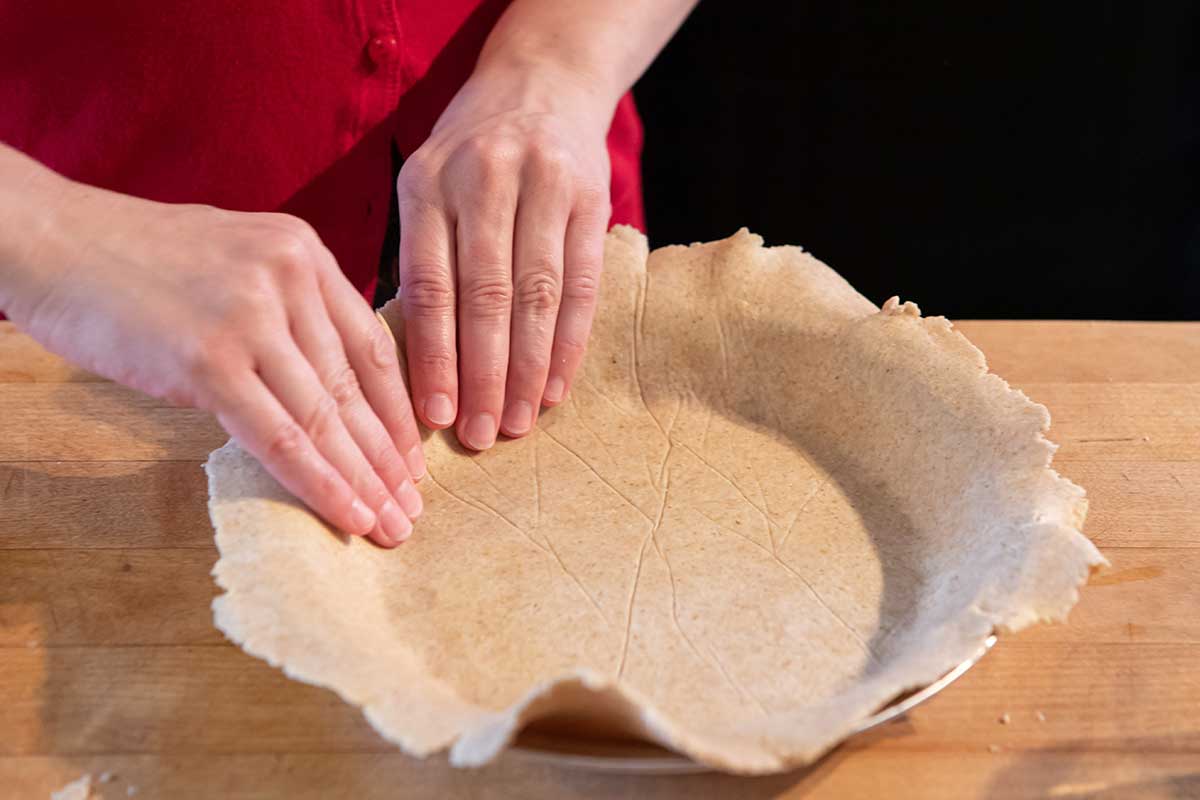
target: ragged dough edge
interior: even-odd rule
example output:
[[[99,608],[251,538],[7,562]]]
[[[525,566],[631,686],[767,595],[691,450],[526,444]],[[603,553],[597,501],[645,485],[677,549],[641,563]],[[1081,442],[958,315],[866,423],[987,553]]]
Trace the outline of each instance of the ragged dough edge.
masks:
[[[978,597],[974,609],[990,621],[996,630],[1012,633],[1037,623],[1065,622],[1072,607],[1078,602],[1080,589],[1094,570],[1109,566],[1109,562],[1082,532],[1088,506],[1085,491],[1052,468],[1051,463],[1058,446],[1046,437],[1051,421],[1048,409],[988,370],[985,355],[944,317],[922,317],[918,305],[891,297],[883,305],[878,315],[904,321],[919,328],[935,347],[976,372],[975,378],[987,393],[1009,404],[1015,418],[1024,411],[1033,422],[1024,433],[1032,437],[1041,459],[1039,466],[1049,479],[1051,492],[1034,503],[1031,517],[1023,524],[1042,529],[1041,546],[1031,552],[1039,557],[1015,590],[985,592]],[[1065,574],[1060,570],[1069,561],[1073,570]],[[1066,557],[1053,558],[1056,553]]]
[[[450,761],[454,766],[475,767],[488,763],[507,747],[523,727],[543,716],[583,706],[606,706],[610,714],[616,712],[625,718],[628,732],[643,739],[679,749],[686,746],[687,755],[695,761],[735,771],[758,773],[778,771],[781,763],[750,748],[739,749],[728,741],[715,737],[692,735],[659,710],[652,701],[630,686],[613,681],[592,670],[580,670],[540,683],[513,705],[482,720],[480,725],[464,732],[451,748]]]
[[[449,749],[451,762],[458,766],[479,766],[495,758],[527,723],[563,709],[563,699],[572,691],[593,695],[591,702],[604,701],[628,719],[630,732],[669,747],[686,745],[688,755],[704,763],[755,772],[777,771],[779,762],[757,758],[751,750],[729,762],[729,742],[689,735],[631,687],[621,685],[592,670],[582,669],[546,680],[530,689],[521,699],[499,712],[462,701],[442,682],[428,675],[401,652],[389,654],[387,675],[376,674],[371,666],[381,661],[376,653],[364,653],[359,659],[342,659],[335,669],[322,636],[336,637],[337,630],[307,631],[299,636],[280,627],[273,611],[279,603],[273,583],[259,579],[258,566],[271,556],[272,542],[252,524],[263,513],[297,511],[293,504],[277,499],[225,499],[224,487],[239,471],[257,469],[257,463],[232,440],[211,454],[205,466],[209,484],[209,509],[214,525],[220,558],[212,573],[225,593],[213,599],[214,623],[230,640],[295,680],[333,690],[344,701],[361,708],[375,731],[410,755],[424,757]],[[393,678],[399,673],[407,679],[398,683]],[[577,693],[571,706],[580,705]]]
[[[209,511],[216,530],[216,543],[221,556],[211,573],[225,593],[213,599],[214,625],[251,655],[261,659],[299,681],[332,689],[346,702],[368,709],[384,707],[398,700],[418,701],[412,707],[417,710],[434,697],[438,711],[413,720],[423,725],[420,738],[403,731],[393,731],[389,738],[409,753],[422,756],[446,747],[480,710],[457,699],[447,686],[429,678],[420,693],[402,685],[398,692],[381,692],[380,676],[371,670],[370,653],[351,662],[352,670],[348,672],[344,664],[337,664],[336,680],[331,678],[331,656],[320,636],[308,630],[299,634],[279,626],[275,610],[280,603],[274,583],[260,579],[263,565],[278,554],[271,551],[276,544],[254,523],[265,514],[299,511],[293,504],[269,496],[265,499],[224,499],[224,482],[232,483],[237,473],[254,467],[257,463],[232,440],[211,454],[205,465],[209,486]],[[330,541],[340,540],[345,547],[351,544],[329,531]],[[309,512],[303,512],[312,522],[324,528]],[[323,634],[334,636],[338,631],[326,629]],[[410,664],[407,671],[416,672],[416,667]]]
[[[543,716],[580,706],[580,696],[590,695],[589,703],[603,703],[627,716],[631,731],[709,766],[745,774],[772,773],[811,762],[851,732],[857,724],[893,697],[936,680],[956,664],[975,655],[984,639],[995,630],[1014,631],[1039,621],[1064,621],[1091,569],[1108,563],[1080,530],[1087,511],[1084,491],[1049,467],[1055,446],[1044,436],[1050,422],[1047,410],[987,370],[983,354],[942,318],[922,318],[917,306],[892,299],[870,317],[902,321],[901,336],[926,337],[923,346],[966,367],[979,390],[1014,409],[1028,411],[1029,429],[1015,432],[1033,437],[1049,482],[1049,495],[1037,499],[1025,524],[1038,528],[1040,542],[1014,588],[991,583],[948,626],[928,632],[928,646],[913,647],[882,672],[830,700],[827,708],[806,708],[803,718],[781,713],[759,741],[743,747],[729,738],[683,727],[633,687],[586,668],[546,679],[503,710],[487,709],[462,701],[449,686],[421,671],[416,663],[389,661],[390,681],[371,670],[369,658],[360,659],[360,668],[347,672],[344,660],[335,668],[314,635],[294,639],[263,611],[273,606],[269,583],[258,580],[255,563],[269,554],[262,537],[253,536],[254,527],[234,524],[254,515],[253,507],[279,500],[226,500],[221,497],[221,474],[231,458],[250,460],[232,443],[213,453],[208,462],[211,513],[222,558],[213,573],[226,593],[213,601],[216,626],[248,652],[284,670],[291,678],[332,689],[348,702],[362,707],[371,725],[406,752],[422,757],[448,748],[454,765],[476,766],[494,759],[527,724]],[[631,254],[645,259],[646,239],[631,229],[618,227],[610,234],[608,247],[631,248]],[[731,239],[736,246],[759,246],[762,240],[742,230]],[[395,300],[381,312],[390,321],[397,319]],[[393,677],[399,673],[411,678],[398,688]],[[235,554],[233,531],[242,527]]]

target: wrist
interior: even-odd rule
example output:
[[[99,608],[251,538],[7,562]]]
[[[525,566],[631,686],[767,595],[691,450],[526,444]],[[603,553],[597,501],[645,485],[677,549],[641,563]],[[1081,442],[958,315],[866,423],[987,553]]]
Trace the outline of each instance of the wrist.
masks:
[[[70,180],[17,151],[0,145],[0,308],[17,322],[27,318],[59,287],[69,282],[82,265],[82,258],[86,255],[90,267],[107,247],[103,240],[105,233],[119,227],[116,222],[129,211],[115,202],[131,198]]]
[[[62,208],[71,191],[71,182],[18,151],[0,145],[0,308],[11,316],[19,316],[19,309],[37,305],[45,287],[54,280],[53,273],[60,267],[49,252],[60,249],[52,246],[66,226],[62,218]]]
[[[485,48],[469,81],[505,85],[520,96],[524,104],[533,109],[557,113],[566,111],[585,116],[607,131],[617,104],[625,90],[600,71],[587,66],[582,58],[570,59],[536,48]]]

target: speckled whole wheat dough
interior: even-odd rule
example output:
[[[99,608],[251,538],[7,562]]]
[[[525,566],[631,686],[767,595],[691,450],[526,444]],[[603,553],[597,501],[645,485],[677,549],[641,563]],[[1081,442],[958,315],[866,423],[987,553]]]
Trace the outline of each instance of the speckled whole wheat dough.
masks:
[[[213,453],[207,465],[219,560],[213,573],[225,593],[214,601],[216,625],[248,652],[362,707],[372,726],[407,752],[421,756],[449,748],[452,762],[470,766],[491,760],[532,719],[559,712],[596,716],[716,768],[743,773],[775,772],[816,759],[896,694],[930,682],[975,652],[990,633],[1065,618],[1090,570],[1104,559],[1080,531],[1086,509],[1085,492],[1052,471],[1047,411],[987,371],[982,354],[942,318],[921,318],[915,305],[890,301],[880,311],[826,266],[796,247],[768,247],[744,229],[725,241],[648,251],[644,236],[623,226],[608,234],[600,307],[588,356],[567,403],[544,414],[534,435],[470,456],[442,432],[424,442],[430,475],[422,484],[427,509],[412,539],[394,552],[333,534],[233,442]],[[399,331],[397,303],[383,313]]]

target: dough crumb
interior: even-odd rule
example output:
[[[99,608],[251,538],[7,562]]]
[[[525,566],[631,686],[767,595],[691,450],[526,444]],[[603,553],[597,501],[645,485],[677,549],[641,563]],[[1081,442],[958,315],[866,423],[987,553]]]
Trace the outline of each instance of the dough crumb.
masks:
[[[1001,749],[999,745],[992,744],[988,746],[988,751],[993,754],[1001,752]]]
[[[51,800],[90,800],[93,798],[92,791],[92,779],[90,773],[86,773],[74,781],[51,793]]]
[[[1039,710],[1035,712],[1035,717],[1038,722],[1046,722],[1046,715],[1041,711]]]
[[[1011,720],[1011,716],[1007,711],[998,717],[998,722],[1003,725],[1008,725]]]

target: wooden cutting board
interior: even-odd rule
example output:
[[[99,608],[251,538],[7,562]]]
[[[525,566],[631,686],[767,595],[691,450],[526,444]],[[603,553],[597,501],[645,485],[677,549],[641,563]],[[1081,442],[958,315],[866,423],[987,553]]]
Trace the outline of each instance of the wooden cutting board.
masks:
[[[0,798],[42,797],[84,773],[113,773],[96,796],[154,798],[616,797],[705,798],[1171,798],[1200,797],[1200,323],[970,322],[958,326],[987,353],[993,369],[1052,410],[1058,469],[1088,490],[1091,505],[1086,530],[1114,565],[1089,584],[1067,626],[1043,626],[1006,638],[968,675],[905,719],[853,740],[811,769],[753,780],[719,775],[638,777],[567,770],[512,753],[480,771],[454,771],[443,759],[411,760],[377,737],[356,711],[327,691],[297,683],[227,643],[211,623],[213,545],[201,462],[226,437],[208,415],[165,405],[76,370],[0,322]]]

